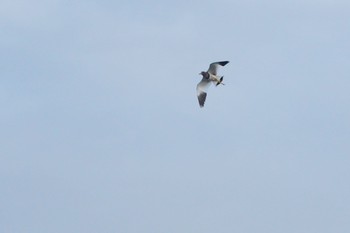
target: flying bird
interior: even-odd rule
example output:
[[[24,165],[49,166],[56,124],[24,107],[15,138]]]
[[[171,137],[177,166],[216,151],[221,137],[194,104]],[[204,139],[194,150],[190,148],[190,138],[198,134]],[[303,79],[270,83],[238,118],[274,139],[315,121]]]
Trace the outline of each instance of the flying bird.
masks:
[[[214,62],[210,64],[208,71],[203,71],[199,74],[203,76],[203,77],[201,81],[197,84],[197,95],[200,107],[204,107],[205,99],[206,101],[207,91],[212,82],[217,86],[220,84],[224,85],[223,80],[223,76],[219,76],[217,75],[217,71],[219,66],[225,66],[230,61],[220,61],[218,62]]]

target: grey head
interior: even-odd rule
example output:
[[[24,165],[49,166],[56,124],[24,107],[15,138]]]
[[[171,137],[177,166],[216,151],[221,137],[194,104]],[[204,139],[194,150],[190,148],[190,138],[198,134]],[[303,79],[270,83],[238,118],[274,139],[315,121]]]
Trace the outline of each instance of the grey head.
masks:
[[[203,79],[209,79],[209,75],[210,76],[208,72],[203,71],[200,73],[199,74],[203,76]]]

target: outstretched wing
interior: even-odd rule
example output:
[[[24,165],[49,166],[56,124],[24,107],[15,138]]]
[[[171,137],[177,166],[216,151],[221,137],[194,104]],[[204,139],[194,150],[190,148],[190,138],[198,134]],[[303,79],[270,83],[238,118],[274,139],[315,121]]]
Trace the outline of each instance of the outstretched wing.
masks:
[[[230,62],[228,61],[218,61],[220,62],[215,62],[210,64],[208,71],[210,73],[214,75],[217,75],[217,70],[219,66],[224,66],[228,63]]]
[[[203,78],[197,85],[197,95],[200,107],[203,107],[206,99],[207,93],[207,91],[210,85],[211,85],[211,81],[207,79]]]

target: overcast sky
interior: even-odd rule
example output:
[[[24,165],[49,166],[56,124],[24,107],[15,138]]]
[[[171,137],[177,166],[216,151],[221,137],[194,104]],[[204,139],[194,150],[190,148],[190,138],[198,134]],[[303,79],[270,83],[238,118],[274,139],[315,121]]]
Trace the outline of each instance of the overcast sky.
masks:
[[[350,4],[348,0],[227,1],[187,0],[168,1],[102,0],[71,1],[61,0],[1,0],[0,5],[0,216],[0,232],[9,233],[211,233],[350,233],[350,27]],[[218,72],[225,76],[225,86],[211,87],[204,108],[199,108],[195,88],[200,79],[199,71],[207,70],[210,63],[222,60],[231,61]]]

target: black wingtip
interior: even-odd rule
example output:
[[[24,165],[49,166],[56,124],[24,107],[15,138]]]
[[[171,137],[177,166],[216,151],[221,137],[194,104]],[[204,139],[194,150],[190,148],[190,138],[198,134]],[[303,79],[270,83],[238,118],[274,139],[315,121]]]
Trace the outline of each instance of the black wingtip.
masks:
[[[205,106],[204,105],[206,99],[207,93],[203,92],[198,96],[198,98],[199,104],[201,108]]]
[[[230,62],[228,61],[222,61],[218,62],[219,65],[224,66]]]

